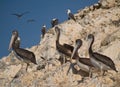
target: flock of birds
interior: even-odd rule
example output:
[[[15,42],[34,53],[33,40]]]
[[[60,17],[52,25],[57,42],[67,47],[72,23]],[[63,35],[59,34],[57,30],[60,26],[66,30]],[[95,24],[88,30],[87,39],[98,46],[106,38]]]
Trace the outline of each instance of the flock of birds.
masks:
[[[119,72],[116,69],[114,62],[113,63],[112,59],[105,55],[95,52],[93,52],[92,47],[92,46],[94,42],[94,35],[92,34],[90,34],[87,36],[89,45],[89,54],[90,58],[81,58],[78,53],[78,49],[82,46],[82,41],[81,39],[77,39],[75,42],[75,47],[72,46],[64,43],[62,46],[59,42],[60,34],[61,34],[60,31],[61,30],[58,25],[57,27],[58,21],[58,19],[54,19],[51,21],[52,27],[56,28],[55,29],[56,37],[56,50],[60,53],[64,55],[69,57],[72,64],[72,59],[75,59],[77,64],[80,68],[82,70],[89,73],[90,78],[91,77],[93,72],[92,71],[93,68],[99,70],[101,73],[101,75],[104,75],[105,72],[109,70],[114,70],[115,72]],[[36,59],[34,53],[25,49],[21,48],[20,47],[20,39],[18,33],[17,29],[16,31],[15,29],[12,33],[12,35],[9,46],[9,51],[12,48],[14,50],[16,57],[27,64],[26,71],[27,71],[29,64],[30,63],[32,63],[37,64]],[[71,12],[69,8],[67,11],[67,13],[70,19],[75,21],[76,23],[76,20],[74,16]],[[44,24],[42,31],[42,37],[43,39],[46,31],[46,27]],[[25,14],[27,13],[23,13],[16,16],[20,17]],[[16,15],[15,13],[14,15]]]

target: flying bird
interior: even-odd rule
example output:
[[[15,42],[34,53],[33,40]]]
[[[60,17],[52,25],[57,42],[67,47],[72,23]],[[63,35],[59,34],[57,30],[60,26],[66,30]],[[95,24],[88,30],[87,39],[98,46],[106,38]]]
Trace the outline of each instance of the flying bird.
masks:
[[[28,23],[32,23],[36,21],[37,20],[32,19],[28,19],[27,22]]]
[[[19,19],[24,15],[29,13],[31,13],[27,11],[23,13],[15,13],[11,14],[14,15]]]

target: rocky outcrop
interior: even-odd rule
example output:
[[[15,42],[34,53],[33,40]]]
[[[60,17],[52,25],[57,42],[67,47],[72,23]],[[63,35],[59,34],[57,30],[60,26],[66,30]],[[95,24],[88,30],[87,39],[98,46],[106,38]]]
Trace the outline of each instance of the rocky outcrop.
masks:
[[[61,36],[60,37],[60,43],[62,44],[66,43],[71,45],[74,46],[75,44],[75,40],[79,38],[82,39],[83,43],[82,47],[79,50],[79,56],[88,57],[89,57],[88,50],[88,43],[86,40],[87,35],[91,33],[95,35],[95,41],[93,45],[93,50],[108,56],[113,60],[115,64],[118,71],[118,73],[115,72],[111,70],[111,71],[106,72],[106,75],[102,77],[99,72],[97,72],[93,74],[93,78],[88,78],[88,73],[86,73],[80,70],[77,65],[75,65],[71,72],[67,75],[67,71],[70,65],[70,63],[68,62],[64,64],[59,63],[61,62],[57,59],[59,59],[61,55],[56,49],[55,43],[56,35],[54,29],[54,27],[48,30],[44,37],[40,42],[39,45],[34,46],[27,50],[33,51],[35,55],[37,60],[38,65],[31,64],[29,67],[27,73],[25,70],[26,64],[22,63],[15,57],[14,52],[11,52],[8,56],[1,59],[0,62],[0,87],[119,87],[120,79],[120,49],[120,13],[119,0],[118,1],[114,0],[100,0],[100,2],[84,9],[77,11],[79,12],[75,14],[75,16],[77,20],[75,23],[73,20],[69,20],[57,25],[60,27]],[[85,76],[84,80],[81,78]]]

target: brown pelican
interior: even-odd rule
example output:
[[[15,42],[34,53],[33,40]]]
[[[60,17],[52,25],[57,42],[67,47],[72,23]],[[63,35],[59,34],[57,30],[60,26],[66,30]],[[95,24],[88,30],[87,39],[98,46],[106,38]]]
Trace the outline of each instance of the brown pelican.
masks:
[[[19,20],[23,15],[30,13],[28,11],[27,12],[21,13],[17,13],[11,14],[17,16]]]
[[[53,18],[55,19],[52,19],[51,23],[52,27],[53,27],[58,24],[59,20],[57,18]]]
[[[75,22],[76,20],[73,14],[72,14],[70,9],[67,10],[67,14],[69,17],[69,19],[73,19]]]
[[[41,30],[42,34],[42,37],[43,39],[46,32],[46,25],[43,25]]]
[[[76,42],[76,44],[74,48],[73,52],[71,56],[72,59],[73,57],[76,58],[77,65],[81,68],[80,69],[86,72],[89,72],[89,77],[93,76],[92,75],[91,70],[94,66],[92,64],[90,60],[90,58],[82,58],[77,55],[74,54],[78,53],[78,49],[82,46],[82,40],[81,39],[77,39]]]
[[[93,52],[92,47],[94,40],[94,36],[91,34],[88,35],[88,40],[90,41],[89,48],[89,53],[91,62],[93,65],[95,67],[101,70],[101,74],[102,74],[102,70],[104,74],[104,71],[110,70],[114,70],[114,71],[118,72],[116,69],[114,62],[111,60],[112,59],[104,55],[100,54],[96,52]]]
[[[17,58],[26,63],[27,63],[26,72],[27,70],[27,69],[29,65],[29,63],[32,63],[37,64],[36,61],[36,59],[34,53],[30,51],[20,48],[19,38],[18,35],[18,31],[16,30],[15,29],[12,33],[11,41],[10,42],[9,46],[9,50],[12,48],[15,52],[17,56]]]
[[[55,28],[56,36],[57,34],[56,41],[56,49],[61,53],[69,57],[71,57],[72,52],[74,48],[73,46],[66,44],[61,45],[59,42],[60,34],[60,28],[56,26]]]

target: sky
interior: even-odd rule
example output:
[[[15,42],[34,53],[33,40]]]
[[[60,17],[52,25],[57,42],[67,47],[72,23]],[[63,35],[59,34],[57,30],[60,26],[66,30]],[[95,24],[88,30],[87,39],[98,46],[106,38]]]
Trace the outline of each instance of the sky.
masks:
[[[11,37],[12,31],[16,29],[17,30],[18,30],[20,38],[21,38],[21,48],[29,48],[32,46],[39,44],[40,41],[41,31],[42,26],[45,24],[48,30],[51,26],[51,25],[50,21],[54,18],[58,18],[59,19],[59,23],[61,23],[67,20],[68,18],[66,11],[67,9],[71,9],[72,13],[77,13],[77,11],[93,4],[98,2],[98,0],[0,0],[0,43],[1,41],[0,50],[0,58],[1,58],[8,55],[9,53],[8,48]],[[19,19],[14,15],[11,14],[19,13],[23,13],[26,12],[30,12],[24,15]],[[33,22],[27,22],[27,20],[31,20],[32,19],[36,20]]]

